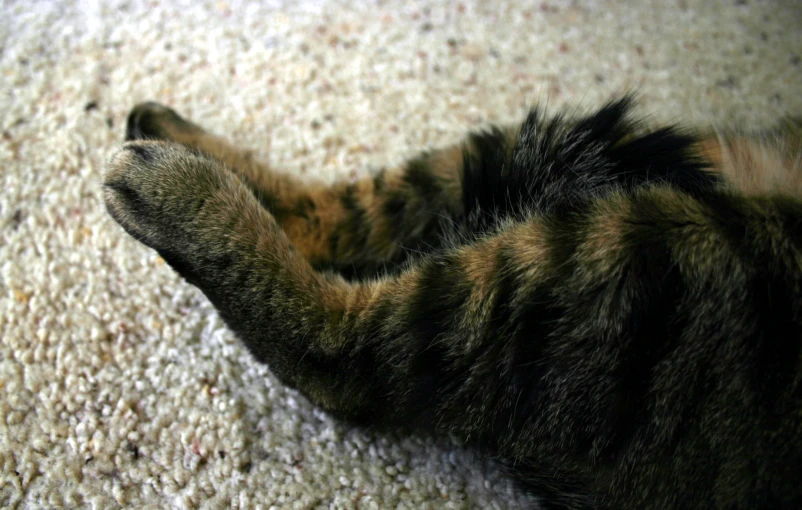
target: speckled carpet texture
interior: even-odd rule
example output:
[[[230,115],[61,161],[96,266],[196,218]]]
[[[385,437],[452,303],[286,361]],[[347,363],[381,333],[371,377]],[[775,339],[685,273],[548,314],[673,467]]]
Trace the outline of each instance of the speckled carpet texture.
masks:
[[[317,180],[354,179],[424,149],[455,142],[472,128],[520,119],[535,102],[583,110],[596,107],[615,93],[634,89],[641,93],[641,111],[658,120],[762,126],[784,113],[802,114],[802,3],[795,0],[563,1],[262,1],[67,1],[3,1],[0,10],[0,508],[510,509],[537,503],[516,492],[491,463],[443,438],[383,434],[340,425],[253,361],[200,292],[182,281],[155,253],[129,238],[105,212],[100,185],[107,157],[121,144],[127,111],[138,101],[157,100],[217,133],[227,135],[279,169]]]

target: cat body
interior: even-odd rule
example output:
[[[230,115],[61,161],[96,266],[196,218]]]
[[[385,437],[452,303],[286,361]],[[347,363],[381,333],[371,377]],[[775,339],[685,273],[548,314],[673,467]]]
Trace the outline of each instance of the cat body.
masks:
[[[323,186],[306,183],[258,164],[247,154],[155,102],[138,105],[129,115],[126,144],[112,159],[104,182],[107,210],[128,233],[155,250],[189,282],[199,287],[258,361],[266,363],[276,376],[334,415],[354,423],[448,433],[498,458],[514,478],[541,496],[547,508],[802,508],[802,214],[799,123],[791,121],[755,135],[708,136],[671,127],[650,129],[631,118],[632,98],[624,97],[585,117],[548,117],[535,108],[522,123],[471,134],[459,145],[421,154],[398,168],[383,170],[357,182]]]

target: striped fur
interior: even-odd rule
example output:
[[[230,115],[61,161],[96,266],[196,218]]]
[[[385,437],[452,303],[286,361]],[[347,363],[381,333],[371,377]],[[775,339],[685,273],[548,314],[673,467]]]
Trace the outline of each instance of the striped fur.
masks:
[[[254,355],[284,381],[336,416],[359,423],[450,433],[500,459],[514,477],[554,508],[802,508],[799,474],[802,467],[802,315],[802,203],[799,192],[800,125],[790,122],[756,137],[699,136],[673,128],[649,129],[631,118],[631,98],[623,98],[584,118],[546,117],[535,109],[522,124],[473,134],[460,145],[425,154],[359,182],[323,188],[271,170],[167,108],[150,102],[135,107],[128,120],[127,143],[110,161],[105,183],[107,209],[126,231],[155,250],[189,282],[199,287]],[[408,261],[411,250],[426,254]]]

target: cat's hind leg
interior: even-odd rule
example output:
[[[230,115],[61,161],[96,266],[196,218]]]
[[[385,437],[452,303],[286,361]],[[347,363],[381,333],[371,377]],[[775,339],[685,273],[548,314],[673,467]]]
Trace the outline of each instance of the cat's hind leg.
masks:
[[[224,139],[183,118],[172,109],[154,102],[138,104],[128,116],[126,140],[162,140],[179,143],[216,159],[235,172],[282,227],[293,244],[316,268],[331,269],[353,276],[372,276],[387,268],[402,264],[414,253],[429,252],[442,246],[444,232],[453,230],[462,219],[465,211],[463,181],[468,168],[489,167],[487,173],[499,172],[504,159],[508,157],[517,135],[516,129],[495,129],[469,137],[459,144],[419,154],[398,167],[385,169],[355,182],[342,182],[327,186],[307,182],[282,172],[275,171]]]
[[[129,116],[127,135],[128,139],[158,139],[176,142],[211,156],[236,172],[283,229],[297,249],[318,269],[330,268],[352,276],[374,276],[386,268],[400,265],[415,253],[437,251],[453,231],[469,235],[492,231],[511,217],[519,219],[533,212],[545,214],[571,210],[587,201],[620,189],[631,191],[646,184],[663,183],[693,193],[713,189],[717,184],[717,175],[707,171],[709,164],[694,144],[698,138],[674,128],[645,129],[632,113],[634,99],[626,97],[608,104],[589,115],[571,118],[560,115],[548,117],[535,107],[521,124],[492,128],[466,136],[460,144],[420,154],[401,165],[351,183],[343,181],[332,186],[311,184],[263,165],[245,152],[178,115],[174,110],[154,102],[136,105]]]

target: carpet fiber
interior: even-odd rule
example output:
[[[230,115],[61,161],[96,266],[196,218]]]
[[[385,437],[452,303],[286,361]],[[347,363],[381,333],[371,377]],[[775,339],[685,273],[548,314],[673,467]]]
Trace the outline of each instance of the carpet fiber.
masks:
[[[127,111],[138,101],[159,100],[217,133],[226,134],[281,170],[324,181],[355,178],[423,149],[457,141],[469,128],[519,119],[534,101],[586,110],[624,89],[639,89],[644,111],[657,119],[762,126],[784,113],[802,114],[802,4],[795,1],[533,1],[341,2],[329,1],[203,2],[67,1],[2,2],[0,12],[0,280],[0,508],[518,508],[533,501],[518,495],[492,465],[443,438],[383,435],[338,424],[254,362],[198,291],[181,281],[157,255],[129,238],[105,213],[100,185],[105,161],[122,139]]]

